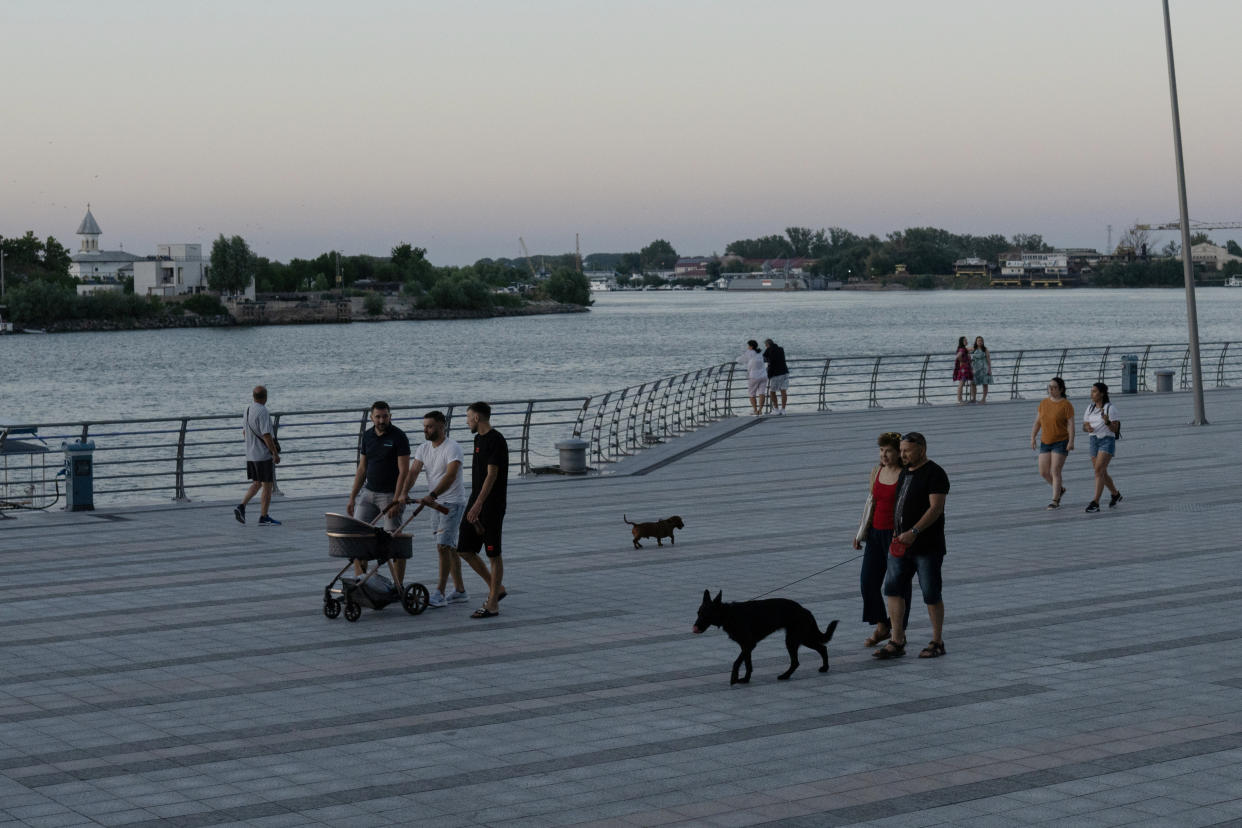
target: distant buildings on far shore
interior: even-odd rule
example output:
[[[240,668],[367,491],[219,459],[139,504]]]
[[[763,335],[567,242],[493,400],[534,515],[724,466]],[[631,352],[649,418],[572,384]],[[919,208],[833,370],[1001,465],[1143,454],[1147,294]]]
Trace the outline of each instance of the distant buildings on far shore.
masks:
[[[99,242],[102,231],[88,204],[87,211],[76,232],[80,239],[79,249],[70,256],[69,275],[77,280],[77,294],[82,295],[104,292],[123,292],[127,281],[132,279],[134,295],[170,297],[207,291],[210,261],[202,256],[202,244],[192,243],[159,244],[154,255],[136,255],[128,251],[100,249]],[[255,287],[252,280],[244,295],[253,300]]]

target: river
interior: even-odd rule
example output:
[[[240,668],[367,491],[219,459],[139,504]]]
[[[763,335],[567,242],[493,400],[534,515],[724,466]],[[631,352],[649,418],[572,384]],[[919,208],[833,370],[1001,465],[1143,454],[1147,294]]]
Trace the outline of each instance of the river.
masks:
[[[397,406],[540,397],[580,397],[736,358],[748,338],[774,338],[791,357],[939,352],[952,353],[957,337],[982,335],[993,350],[1186,342],[1187,334],[1184,292],[1164,289],[1031,291],[831,292],[765,294],[689,291],[599,293],[591,313],[487,319],[0,336],[3,390],[0,394],[0,423],[47,423],[139,417],[236,413],[247,403],[252,385],[267,384],[273,411],[363,407],[380,397]],[[1200,337],[1203,342],[1238,339],[1242,328],[1242,289],[1204,288],[1197,291]]]

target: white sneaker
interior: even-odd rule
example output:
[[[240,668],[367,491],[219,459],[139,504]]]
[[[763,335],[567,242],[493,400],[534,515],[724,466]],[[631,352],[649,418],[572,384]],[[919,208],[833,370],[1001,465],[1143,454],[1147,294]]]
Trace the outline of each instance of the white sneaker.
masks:
[[[428,606],[432,608],[442,608],[446,606],[446,601],[445,597],[441,591],[437,590],[432,592],[429,598]]]
[[[461,590],[463,591],[454,590],[447,595],[446,599],[447,603],[463,603],[469,600],[467,591]]]

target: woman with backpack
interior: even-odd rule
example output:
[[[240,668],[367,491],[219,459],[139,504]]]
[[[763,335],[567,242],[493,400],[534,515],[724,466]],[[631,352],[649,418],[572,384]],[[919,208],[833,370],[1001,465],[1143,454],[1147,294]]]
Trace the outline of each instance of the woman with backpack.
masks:
[[[1109,507],[1113,508],[1123,499],[1108,471],[1111,460],[1115,455],[1116,441],[1120,433],[1121,425],[1116,407],[1109,401],[1108,386],[1102,382],[1096,382],[1091,389],[1091,402],[1084,416],[1083,431],[1090,434],[1090,451],[1095,477],[1094,497],[1084,510],[1089,513],[1099,512],[1100,508],[1099,500],[1105,487],[1111,492]]]

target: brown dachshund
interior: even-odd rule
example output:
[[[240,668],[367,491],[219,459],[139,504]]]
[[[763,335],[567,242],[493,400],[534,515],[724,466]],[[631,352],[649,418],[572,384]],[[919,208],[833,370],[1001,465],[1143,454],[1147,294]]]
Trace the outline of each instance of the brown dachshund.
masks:
[[[685,529],[681,517],[675,515],[668,518],[653,522],[634,523],[628,520],[627,516],[623,515],[624,522],[632,526],[633,544],[635,549],[643,548],[639,542],[639,538],[656,538],[658,546],[662,546],[661,537],[670,537],[670,544],[675,544],[674,529]]]

